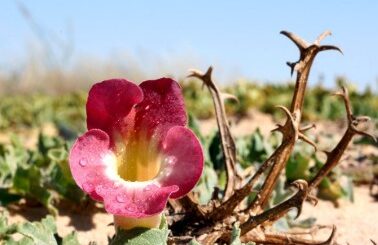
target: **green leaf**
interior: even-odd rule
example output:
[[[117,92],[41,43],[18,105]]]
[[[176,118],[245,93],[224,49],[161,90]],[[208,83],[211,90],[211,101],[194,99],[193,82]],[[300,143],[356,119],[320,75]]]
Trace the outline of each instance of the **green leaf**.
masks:
[[[223,170],[224,168],[224,163],[225,161],[224,156],[221,145],[221,139],[219,131],[216,131],[213,135],[210,141],[210,143],[208,149],[210,159],[215,170]]]
[[[19,193],[34,198],[44,205],[54,216],[57,212],[52,203],[53,198],[51,192],[46,188],[42,184],[42,177],[41,170],[35,166],[32,166],[28,168],[18,168],[15,176],[14,181],[13,188]]]
[[[311,217],[301,220],[295,220],[294,216],[290,216],[290,219],[288,221],[290,228],[297,227],[305,229],[309,229],[314,226],[316,222],[316,218],[315,217]]]
[[[0,221],[0,238],[8,234],[14,233],[16,229],[16,226],[14,224],[9,226],[7,216],[7,212],[1,212]]]
[[[212,167],[205,165],[204,168],[202,175],[200,179],[195,188],[195,192],[200,193],[199,200],[200,204],[205,204],[211,199],[214,189],[217,185],[218,181],[218,177],[215,171]]]
[[[1,244],[8,245],[79,245],[77,234],[75,231],[63,238],[61,238],[57,233],[57,229],[56,224],[54,218],[50,215],[43,219],[39,222],[29,222],[27,221],[23,223],[17,224],[8,225],[7,216],[6,214],[2,213],[0,217],[0,238]],[[13,240],[13,234],[22,235],[20,240],[18,237],[18,241]]]
[[[328,177],[325,177],[321,182],[318,188],[319,189],[317,195],[318,197],[322,199],[331,201],[336,204],[337,199],[338,199],[344,195],[342,194],[344,194],[341,186],[339,182],[335,181],[332,182]]]
[[[66,160],[68,156],[67,151],[63,148],[65,147],[60,147],[62,148],[57,148],[49,149],[47,152],[47,156],[53,161],[57,162],[61,162],[66,161]]]
[[[43,245],[56,245],[58,244],[56,240],[54,235],[56,232],[56,226],[54,220],[51,216],[48,216],[40,222],[27,222],[18,226],[18,232],[32,240],[34,244]]]
[[[57,165],[53,165],[55,166],[52,166],[51,171],[49,175],[49,179],[47,182],[49,186],[65,198],[77,204],[79,204],[84,200],[86,196],[82,190],[75,184],[71,176],[67,177],[61,167]]]
[[[19,139],[15,136],[11,134],[11,143],[6,145],[2,145],[0,153],[0,186],[4,188],[11,187],[13,178],[19,166],[24,166],[29,158],[29,154],[27,150],[22,146]]]
[[[354,202],[354,192],[353,179],[351,177],[345,176],[346,179],[343,179],[346,181],[342,182],[341,181],[341,186],[343,194],[350,202]]]
[[[188,124],[189,128],[193,130],[194,133],[198,138],[201,142],[203,144],[205,143],[205,139],[202,134],[201,132],[199,123],[195,116],[191,113],[188,113]]]
[[[274,221],[273,227],[275,231],[280,232],[284,232],[289,230],[290,228],[288,221],[288,220],[287,216],[285,216],[281,218],[275,222]]]
[[[242,167],[247,167],[251,164],[264,162],[267,158],[269,154],[273,151],[272,143],[265,140],[259,129],[258,129],[252,134],[243,138],[236,139],[237,151]]]
[[[241,232],[239,227],[239,223],[237,221],[233,226],[232,232],[231,235],[230,245],[252,245],[256,244],[252,242],[245,243],[241,243],[240,238],[240,232]]]
[[[20,239],[22,240],[16,241],[12,238],[8,238],[4,241],[4,245],[36,245],[33,241],[33,240],[27,237],[23,237],[23,238]]]
[[[64,237],[62,241],[62,245],[80,245],[79,241],[78,240],[77,234],[76,232],[72,232],[72,233]]]
[[[47,228],[53,233],[57,233],[57,229],[54,218],[50,215],[47,216],[47,217],[41,220],[42,225]]]
[[[310,161],[310,157],[298,152],[291,157],[290,158],[286,166],[286,177],[288,182],[291,182],[300,179],[308,180],[309,176],[310,178],[309,165]]]
[[[163,245],[167,244],[167,240],[169,232],[165,217],[163,215],[162,221],[159,228],[154,228],[150,229],[146,228],[136,228],[129,230],[120,230],[122,229],[117,230],[117,233],[114,238],[110,241],[109,245]]]
[[[21,195],[20,195],[9,193],[9,189],[0,189],[0,206],[6,206],[11,203],[19,201],[22,197]]]
[[[270,205],[270,207],[272,207],[284,201],[290,195],[290,191],[288,191],[285,187],[285,180],[283,176],[280,176],[277,181],[276,187],[275,188],[273,192],[272,198],[271,198],[269,203]]]
[[[192,239],[189,243],[189,245],[202,245],[194,239]]]
[[[239,228],[239,224],[237,223],[235,224],[234,224],[231,235],[230,245],[241,245],[240,236],[240,232],[241,232]]]

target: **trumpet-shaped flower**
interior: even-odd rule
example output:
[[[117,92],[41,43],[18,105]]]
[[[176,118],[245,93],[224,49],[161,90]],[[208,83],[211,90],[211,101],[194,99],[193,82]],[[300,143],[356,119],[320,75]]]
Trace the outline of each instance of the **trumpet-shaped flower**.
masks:
[[[179,198],[185,195],[194,187],[201,175],[203,167],[203,154],[201,146],[198,140],[191,130],[185,127],[187,120],[181,89],[177,82],[167,78],[146,81],[138,85],[123,79],[112,79],[95,84],[90,90],[86,106],[88,131],[76,140],[71,150],[69,158],[70,168],[74,179],[80,188],[94,199],[103,202],[107,212],[115,215],[115,221],[122,226],[122,222],[131,223],[137,220],[148,220],[161,213],[166,205],[168,198]]]

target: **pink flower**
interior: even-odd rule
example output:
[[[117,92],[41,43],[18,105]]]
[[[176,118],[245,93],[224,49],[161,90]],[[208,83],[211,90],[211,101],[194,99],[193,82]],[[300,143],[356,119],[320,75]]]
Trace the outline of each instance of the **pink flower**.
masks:
[[[168,198],[179,198],[185,195],[195,186],[201,175],[203,168],[203,154],[201,146],[198,140],[191,130],[185,127],[187,120],[181,89],[177,82],[167,78],[163,78],[156,80],[145,81],[138,86],[133,83],[123,79],[112,79],[95,84],[90,90],[86,106],[88,131],[76,140],[70,152],[69,161],[72,174],[78,186],[95,200],[103,202],[107,212],[119,217],[138,218],[145,218],[161,213],[166,205]]]

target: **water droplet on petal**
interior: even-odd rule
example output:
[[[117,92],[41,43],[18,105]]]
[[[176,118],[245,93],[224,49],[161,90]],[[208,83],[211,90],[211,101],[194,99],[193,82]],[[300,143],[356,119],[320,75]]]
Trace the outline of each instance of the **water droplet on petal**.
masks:
[[[87,160],[85,159],[80,159],[79,161],[79,165],[83,167],[85,167],[87,164]]]
[[[150,106],[151,105],[147,105],[145,108],[145,110],[149,110]]]
[[[165,158],[165,163],[166,165],[171,167],[175,165],[177,161],[177,158],[174,156],[169,156]]]
[[[151,190],[151,187],[150,186],[146,186],[143,190],[143,191],[147,192]]]
[[[147,208],[148,207],[146,202],[139,202],[141,203],[137,203],[138,209],[139,210],[146,210]]]
[[[141,207],[144,203],[144,201],[140,199],[135,199],[134,204],[135,202],[136,207]]]
[[[84,183],[82,186],[83,190],[86,192],[91,192],[94,188],[93,184],[89,183]]]
[[[136,210],[135,207],[130,205],[131,206],[127,206],[126,209],[131,212],[134,212]]]
[[[117,202],[121,203],[125,203],[127,200],[126,196],[122,194],[120,194],[116,196],[116,198]]]

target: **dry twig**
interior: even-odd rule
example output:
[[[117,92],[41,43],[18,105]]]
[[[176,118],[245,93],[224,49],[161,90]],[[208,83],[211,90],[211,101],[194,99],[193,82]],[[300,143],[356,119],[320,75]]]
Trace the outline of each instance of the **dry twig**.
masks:
[[[230,129],[225,110],[224,103],[224,99],[228,96],[223,96],[215,84],[212,79],[212,72],[213,68],[210,66],[204,75],[201,71],[193,70],[189,77],[194,77],[198,78],[202,80],[204,84],[209,90],[213,99],[215,111],[219,132],[221,137],[222,149],[224,155],[226,168],[226,173],[227,177],[226,186],[223,199],[226,200],[232,195],[240,179],[235,168],[236,162],[236,149],[234,140],[231,134]]]
[[[363,116],[356,117],[353,115],[347,88],[343,87],[341,92],[334,93],[339,96],[343,99],[345,105],[348,123],[347,129],[337,145],[331,152],[326,152],[327,157],[327,161],[322,167],[314,178],[310,182],[310,188],[316,188],[324,177],[328,175],[331,170],[338,164],[341,158],[347,147],[353,138],[357,134],[366,136],[371,137],[375,142],[376,140],[374,136],[358,129],[358,126],[362,123],[369,121],[370,119],[369,117]]]
[[[279,131],[283,134],[282,142],[269,158],[262,164],[248,181],[242,179],[235,169],[236,161],[236,153],[235,144],[231,134],[224,107],[224,97],[212,80],[212,66],[204,73],[193,70],[189,76],[199,78],[210,91],[214,104],[217,122],[221,138],[222,150],[224,154],[227,180],[222,201],[213,200],[207,205],[198,205],[191,194],[171,204],[176,209],[185,210],[187,216],[171,225],[173,235],[170,241],[189,241],[189,238],[194,237],[203,244],[213,244],[218,241],[228,242],[231,235],[232,225],[236,222],[240,222],[241,237],[242,241],[251,241],[261,244],[301,244],[305,245],[326,244],[332,244],[336,229],[334,226],[329,237],[326,241],[315,241],[304,239],[293,233],[269,233],[265,228],[284,216],[290,209],[294,208],[298,209],[297,217],[300,215],[303,203],[306,199],[316,204],[317,200],[309,194],[331,170],[336,166],[351,140],[355,134],[375,137],[357,128],[360,124],[369,120],[366,116],[357,117],[353,116],[348,94],[347,88],[336,94],[344,100],[348,121],[348,128],[338,144],[331,152],[327,153],[327,161],[314,178],[308,183],[303,180],[297,180],[292,183],[297,189],[296,193],[285,201],[268,210],[264,210],[276,185],[277,181],[289,158],[298,139],[312,145],[317,150],[316,144],[305,135],[305,131],[315,128],[314,124],[301,127],[301,117],[306,87],[312,64],[317,54],[322,51],[331,50],[341,51],[338,47],[330,45],[320,45],[321,40],[332,33],[328,31],[324,32],[311,44],[294,34],[286,31],[280,32],[293,41],[300,51],[300,57],[297,62],[287,63],[291,69],[291,73],[296,72],[296,84],[290,109],[283,106],[276,106],[286,114],[286,122],[272,131]],[[243,210],[240,208],[242,203],[254,189],[257,182],[265,172],[268,172],[259,191],[250,205]],[[241,182],[245,185],[240,187]],[[186,229],[182,229],[185,224]]]

